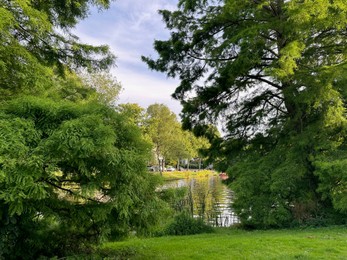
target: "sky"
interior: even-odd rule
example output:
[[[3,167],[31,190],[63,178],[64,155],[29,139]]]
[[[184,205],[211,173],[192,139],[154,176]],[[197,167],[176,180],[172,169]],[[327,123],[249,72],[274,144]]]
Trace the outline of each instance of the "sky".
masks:
[[[110,46],[111,50],[116,56],[116,67],[111,70],[111,73],[121,82],[123,90],[119,98],[119,103],[136,103],[145,108],[154,103],[162,103],[168,106],[170,110],[178,114],[181,112],[181,104],[170,96],[179,84],[178,80],[167,78],[165,74],[149,70],[146,64],[141,61],[141,55],[153,57],[158,57],[153,47],[154,40],[168,40],[170,31],[166,30],[161,17],[158,13],[159,9],[175,10],[178,0],[117,0],[111,4],[111,9],[100,11],[94,8],[91,9],[90,16],[80,22],[77,26],[74,32],[82,42],[97,45],[106,44]]]

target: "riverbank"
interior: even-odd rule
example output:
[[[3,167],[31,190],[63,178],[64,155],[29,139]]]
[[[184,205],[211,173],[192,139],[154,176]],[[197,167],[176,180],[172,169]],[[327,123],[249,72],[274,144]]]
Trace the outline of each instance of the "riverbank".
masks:
[[[205,177],[212,176],[217,176],[218,174],[217,172],[210,170],[186,170],[184,171],[163,172],[162,174],[163,178],[166,181],[182,179],[195,178]],[[160,173],[155,173],[158,174]]]
[[[347,237],[347,226],[336,227],[284,230],[256,231],[247,231],[229,228],[217,229],[216,233],[188,236],[172,236],[143,239],[132,239],[121,242],[106,243],[102,247],[103,254],[111,259],[347,259],[347,249],[346,245]]]

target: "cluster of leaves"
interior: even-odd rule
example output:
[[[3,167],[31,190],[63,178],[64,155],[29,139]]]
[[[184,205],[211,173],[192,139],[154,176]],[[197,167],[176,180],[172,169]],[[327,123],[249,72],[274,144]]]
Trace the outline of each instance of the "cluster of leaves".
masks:
[[[183,104],[183,125],[200,134],[209,133],[207,125],[211,122],[223,122],[225,137],[214,139],[210,153],[219,163],[222,170],[228,170],[236,195],[234,207],[244,223],[258,227],[274,227],[290,225],[293,221],[301,222],[325,215],[329,212],[346,219],[346,167],[346,95],[347,15],[347,3],[341,0],[333,1],[270,1],[266,0],[252,1],[238,1],[181,0],[176,11],[162,10],[163,19],[171,33],[169,41],[155,41],[155,48],[159,54],[158,60],[142,57],[150,68],[164,72],[169,76],[178,76],[181,81],[173,96]]]

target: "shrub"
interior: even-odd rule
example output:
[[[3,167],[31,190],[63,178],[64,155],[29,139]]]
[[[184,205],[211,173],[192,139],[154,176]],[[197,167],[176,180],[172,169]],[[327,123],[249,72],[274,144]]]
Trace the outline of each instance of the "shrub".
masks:
[[[213,232],[213,228],[204,223],[202,219],[198,218],[197,220],[186,213],[181,213],[175,217],[173,222],[166,228],[165,233],[167,235],[188,235],[204,233],[209,233]]]

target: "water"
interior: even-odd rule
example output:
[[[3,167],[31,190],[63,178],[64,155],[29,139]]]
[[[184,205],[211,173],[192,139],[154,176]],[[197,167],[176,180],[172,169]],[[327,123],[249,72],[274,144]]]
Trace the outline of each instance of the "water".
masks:
[[[239,220],[232,209],[233,193],[227,186],[223,184],[218,176],[209,176],[209,177],[182,179],[167,182],[164,186],[164,188],[171,188],[188,187],[188,193],[186,198],[186,206],[194,217],[200,217],[207,223],[213,226],[218,226],[227,227],[239,222]]]

